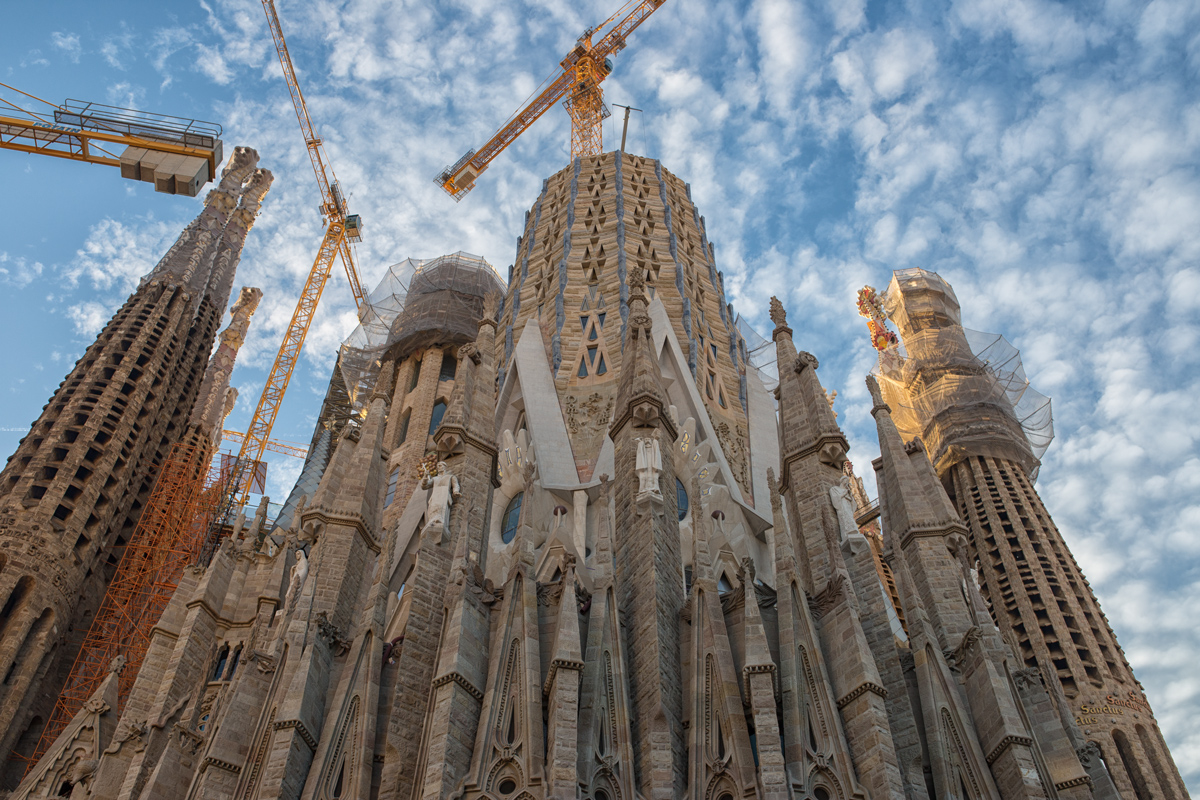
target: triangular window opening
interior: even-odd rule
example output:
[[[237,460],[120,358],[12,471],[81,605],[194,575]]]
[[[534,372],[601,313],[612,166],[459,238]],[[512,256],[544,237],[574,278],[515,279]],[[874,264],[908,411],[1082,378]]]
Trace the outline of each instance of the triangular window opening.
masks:
[[[339,798],[342,796],[345,773],[345,759],[343,759],[339,769],[338,776],[334,785],[331,795],[332,798]]]
[[[606,348],[601,326],[605,316],[604,312],[593,311],[589,314],[580,316],[582,338],[576,358],[574,371],[575,379],[582,380],[603,376],[608,372],[606,353]]]
[[[510,705],[508,726],[506,734],[506,743],[510,745],[514,744],[516,740],[516,713],[515,708]],[[514,698],[510,698],[510,703],[516,700],[515,696]]]

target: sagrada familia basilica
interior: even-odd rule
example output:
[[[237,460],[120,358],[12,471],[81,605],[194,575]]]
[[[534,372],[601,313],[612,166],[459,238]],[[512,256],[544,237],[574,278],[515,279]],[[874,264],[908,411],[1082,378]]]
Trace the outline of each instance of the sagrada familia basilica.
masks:
[[[118,657],[93,694],[36,760],[33,751],[169,448],[187,437],[209,442],[220,434],[232,365],[258,294],[246,289],[211,359],[242,245],[271,179],[253,152],[239,147],[201,213],[73,367],[0,476],[0,795],[10,798],[275,798],[693,800],[1183,799],[1189,796],[1143,692],[1089,586],[1034,486],[1041,448],[1017,365],[981,355],[950,284],[931,271],[906,270],[863,298],[881,345],[879,366],[866,379],[878,434],[877,502],[867,498],[820,376],[820,357],[794,338],[783,304],[772,300],[770,342],[738,323],[688,185],[658,162],[619,151],[579,159],[545,181],[526,218],[507,283],[480,259],[462,254],[396,265],[370,299],[372,312],[342,350],[299,483],[274,515],[265,502],[229,523],[219,548],[186,568],[133,675]]]

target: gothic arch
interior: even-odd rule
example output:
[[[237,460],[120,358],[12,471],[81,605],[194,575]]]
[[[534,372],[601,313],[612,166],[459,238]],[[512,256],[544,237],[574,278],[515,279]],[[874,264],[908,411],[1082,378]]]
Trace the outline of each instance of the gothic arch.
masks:
[[[833,771],[826,767],[814,766],[809,772],[807,784],[810,788],[806,796],[815,800],[845,800],[846,794],[841,782]],[[824,789],[825,797],[821,794]]]
[[[320,795],[323,800],[334,800],[345,796],[344,789],[355,786],[357,765],[354,755],[358,749],[358,741],[359,737],[358,722],[360,703],[360,697],[356,694],[350,702],[336,738],[333,752],[325,775],[320,784]],[[340,785],[344,790],[335,794],[335,789]],[[369,652],[369,647],[363,650]]]
[[[943,737],[945,742],[947,763],[951,765],[956,780],[961,784],[962,788],[971,792],[970,797],[963,800],[972,800],[985,797],[979,778],[971,768],[969,755],[961,735],[948,710],[942,707],[940,715]]]

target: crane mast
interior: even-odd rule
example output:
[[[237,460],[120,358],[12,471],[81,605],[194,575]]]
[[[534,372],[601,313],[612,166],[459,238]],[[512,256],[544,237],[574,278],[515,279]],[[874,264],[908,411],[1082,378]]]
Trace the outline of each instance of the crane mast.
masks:
[[[323,290],[331,272],[334,259],[340,256],[357,306],[361,309],[366,300],[356,268],[350,244],[361,240],[361,225],[358,215],[349,215],[346,202],[324,149],[322,140],[316,133],[300,87],[273,0],[261,0],[282,69],[321,193],[321,212],[326,222],[324,235],[249,426],[243,438],[230,489],[230,498],[240,492],[239,506],[248,500],[250,480],[254,465],[269,447],[271,430],[297,362]]]
[[[561,71],[552,77],[548,86],[520,110],[478,150],[471,150],[435,178],[435,182],[458,201],[473,188],[478,177],[500,153],[558,101],[562,100],[572,120],[571,149],[572,158],[584,155],[599,155],[602,151],[602,120],[610,115],[604,103],[600,85],[613,69],[608,57],[624,48],[629,35],[663,4],[666,0],[631,0],[599,26],[587,30],[560,64]],[[592,37],[615,20],[615,24],[593,46]]]

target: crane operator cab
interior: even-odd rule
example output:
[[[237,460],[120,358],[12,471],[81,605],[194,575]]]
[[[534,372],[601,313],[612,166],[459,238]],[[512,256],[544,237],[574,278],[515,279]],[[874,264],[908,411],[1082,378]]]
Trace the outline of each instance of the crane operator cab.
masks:
[[[362,239],[362,233],[361,220],[359,215],[350,215],[345,218],[345,234],[347,239],[353,243],[359,243]]]

